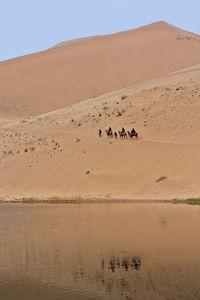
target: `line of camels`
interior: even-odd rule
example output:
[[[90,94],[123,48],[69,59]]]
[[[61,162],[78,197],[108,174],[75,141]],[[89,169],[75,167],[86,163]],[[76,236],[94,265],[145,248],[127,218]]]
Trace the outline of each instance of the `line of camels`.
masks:
[[[121,131],[118,131],[118,134],[115,130],[114,133],[112,129],[110,126],[108,130],[105,130],[105,132],[107,136],[107,137],[112,138],[113,138],[113,137],[117,139],[119,135],[120,138],[134,138],[135,136],[136,140],[138,138],[138,134],[133,127],[131,131],[126,131],[123,127]],[[102,131],[103,130],[99,129],[99,137],[102,137]]]

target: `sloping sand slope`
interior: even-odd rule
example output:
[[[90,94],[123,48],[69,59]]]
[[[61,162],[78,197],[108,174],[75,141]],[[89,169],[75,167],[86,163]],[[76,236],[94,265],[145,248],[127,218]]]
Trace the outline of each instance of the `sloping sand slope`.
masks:
[[[5,118],[35,115],[53,110],[74,103],[112,91],[167,74],[200,63],[200,37],[189,32],[179,29],[164,22],[159,22],[136,29],[107,36],[102,36],[75,42],[60,47],[56,47],[43,52],[23,57],[0,63],[0,116]]]
[[[200,187],[199,183],[200,171],[200,65],[167,76],[145,82],[92,99],[41,115],[17,121],[8,121],[2,125],[0,131],[0,194],[3,199],[15,197],[32,197],[45,198],[53,196],[74,196],[111,198],[150,199],[163,199],[184,198],[200,195]],[[115,130],[119,130],[123,126],[127,130],[135,127],[139,134],[139,140],[108,139],[105,135],[104,130],[110,126]],[[99,139],[98,134],[99,127],[103,130],[103,137]],[[155,181],[162,176],[167,177],[159,182]]]

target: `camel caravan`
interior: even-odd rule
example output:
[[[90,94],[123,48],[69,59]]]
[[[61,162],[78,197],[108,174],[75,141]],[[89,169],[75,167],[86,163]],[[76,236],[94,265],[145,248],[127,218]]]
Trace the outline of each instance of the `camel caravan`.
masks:
[[[138,134],[133,127],[131,131],[126,131],[123,127],[122,130],[117,132],[118,131],[113,131],[111,127],[110,126],[108,130],[105,130],[106,136],[109,138],[116,138],[117,140],[118,136],[120,138],[136,138],[136,139],[138,138]],[[99,137],[102,137],[102,131],[103,130],[99,129]]]

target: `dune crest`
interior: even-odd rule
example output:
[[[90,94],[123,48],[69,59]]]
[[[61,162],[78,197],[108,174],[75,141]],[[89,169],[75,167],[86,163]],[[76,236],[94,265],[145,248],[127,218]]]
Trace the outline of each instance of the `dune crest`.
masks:
[[[159,22],[135,29],[106,36],[100,36],[53,48],[46,51],[18,58],[0,63],[0,117],[9,118],[35,115],[53,110],[94,97],[141,82],[174,72],[200,63],[200,37],[192,33],[182,30],[164,22]]]

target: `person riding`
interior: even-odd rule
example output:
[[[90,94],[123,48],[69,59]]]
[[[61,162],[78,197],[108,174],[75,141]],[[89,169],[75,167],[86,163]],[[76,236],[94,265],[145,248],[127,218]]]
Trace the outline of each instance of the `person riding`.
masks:
[[[133,128],[132,127],[131,133],[136,133],[135,129]]]
[[[131,133],[131,135],[136,137],[137,139],[138,135],[138,134],[134,128],[132,128]]]
[[[112,137],[113,135],[112,128],[110,126],[108,130],[108,135]]]
[[[103,130],[99,129],[99,137],[102,137],[102,131]]]

